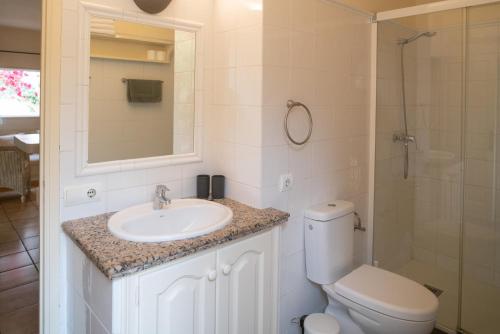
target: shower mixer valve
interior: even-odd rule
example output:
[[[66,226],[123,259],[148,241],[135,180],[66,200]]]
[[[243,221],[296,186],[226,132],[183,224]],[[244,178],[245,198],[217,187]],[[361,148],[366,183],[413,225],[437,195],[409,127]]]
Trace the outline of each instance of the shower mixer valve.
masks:
[[[403,133],[397,133],[393,135],[393,142],[401,142],[405,145],[407,145],[410,143],[416,143],[416,137],[412,135],[407,135]]]

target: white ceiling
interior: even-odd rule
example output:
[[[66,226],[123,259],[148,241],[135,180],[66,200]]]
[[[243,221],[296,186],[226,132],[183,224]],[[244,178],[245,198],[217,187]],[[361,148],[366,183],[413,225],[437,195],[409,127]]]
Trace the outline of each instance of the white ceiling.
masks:
[[[22,28],[40,30],[41,28],[41,0],[0,0],[0,25]]]

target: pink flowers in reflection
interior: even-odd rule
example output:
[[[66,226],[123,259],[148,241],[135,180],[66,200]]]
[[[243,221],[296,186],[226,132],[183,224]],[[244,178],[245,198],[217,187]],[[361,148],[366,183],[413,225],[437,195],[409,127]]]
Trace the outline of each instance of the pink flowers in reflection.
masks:
[[[38,112],[40,99],[39,97],[40,83],[40,75],[38,71],[15,69],[0,69],[0,100],[10,100],[13,102],[21,103],[28,107],[33,112]]]

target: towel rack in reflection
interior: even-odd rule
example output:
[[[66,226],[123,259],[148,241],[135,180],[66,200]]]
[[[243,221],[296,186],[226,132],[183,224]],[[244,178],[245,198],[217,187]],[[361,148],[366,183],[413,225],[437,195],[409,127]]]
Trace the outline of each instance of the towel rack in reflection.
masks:
[[[130,80],[149,80],[147,79],[135,79],[121,78],[121,82],[126,83]],[[162,83],[165,81],[161,80],[154,80],[156,81],[160,81]]]
[[[291,100],[287,100],[287,106],[288,110],[284,120],[284,129],[286,134],[288,138],[293,144],[298,145],[303,145],[308,142],[311,136],[313,128],[313,120],[312,115],[308,107],[304,104],[303,103]],[[308,116],[309,124],[309,128],[307,136],[302,141],[298,141],[293,138],[290,134],[288,124],[288,120],[289,116],[295,107],[302,107],[306,112]]]

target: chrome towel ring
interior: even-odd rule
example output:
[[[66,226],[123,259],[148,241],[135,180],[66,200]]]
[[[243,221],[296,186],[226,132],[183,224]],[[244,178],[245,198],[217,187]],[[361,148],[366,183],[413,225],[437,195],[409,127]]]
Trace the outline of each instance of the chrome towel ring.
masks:
[[[311,136],[313,127],[313,120],[312,115],[310,111],[307,106],[300,102],[297,102],[292,100],[288,100],[287,102],[287,106],[288,110],[284,120],[284,129],[286,134],[288,138],[293,144],[298,145],[303,145],[308,142]],[[302,107],[307,113],[309,120],[309,128],[308,133],[305,139],[301,141],[297,141],[293,139],[289,132],[288,125],[288,119],[290,114],[295,107]]]

